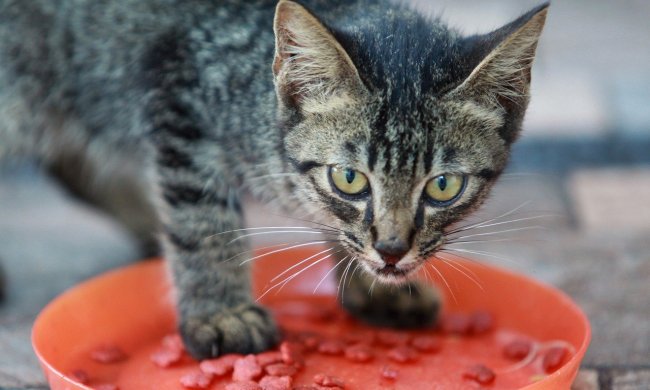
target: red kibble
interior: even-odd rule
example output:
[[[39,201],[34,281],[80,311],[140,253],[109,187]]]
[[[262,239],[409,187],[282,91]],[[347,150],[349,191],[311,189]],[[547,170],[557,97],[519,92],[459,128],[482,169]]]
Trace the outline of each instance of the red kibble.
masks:
[[[518,339],[520,340],[515,340],[505,345],[503,349],[503,353],[504,357],[514,360],[520,360],[528,356],[532,348],[532,344],[529,340]]]
[[[167,349],[177,351],[183,352],[185,350],[184,345],[182,339],[180,335],[176,333],[164,336],[162,342],[162,346]]]
[[[555,371],[561,367],[564,360],[568,352],[566,348],[562,346],[550,347],[546,352],[545,352],[542,363],[543,368],[546,373],[551,373]]]
[[[212,381],[213,376],[205,373],[201,371],[196,371],[183,375],[180,379],[180,383],[183,387],[191,389],[204,389],[209,387]]]
[[[484,334],[490,331],[494,328],[494,317],[490,313],[483,311],[476,311],[470,315],[469,320],[470,325],[469,328],[469,333],[476,335]]]
[[[277,377],[279,376],[265,376],[260,380],[259,384],[262,390],[291,390],[292,388],[293,381],[291,377],[287,376]]]
[[[492,383],[495,379],[495,375],[493,371],[489,368],[480,364],[472,366],[465,370],[462,375],[463,377],[468,379],[473,380],[481,384],[485,384],[486,385]]]
[[[323,374],[316,374],[314,377],[314,383],[315,383],[322,386],[329,387],[338,387],[342,388],[344,387],[344,383],[341,379],[334,376],[327,375]]]
[[[323,354],[332,355],[342,355],[346,346],[342,341],[336,340],[322,340],[318,347],[318,352]]]
[[[86,371],[85,371],[81,369],[74,369],[69,375],[70,378],[74,381],[83,384],[87,384],[89,381],[89,376]]]
[[[178,350],[174,350],[163,347],[158,350],[150,355],[150,360],[156,365],[161,368],[166,368],[180,361],[182,357],[182,351]]]
[[[233,373],[232,377],[233,381],[252,381],[258,379],[262,374],[262,367],[258,363],[254,355],[251,354],[244,357],[236,360],[233,366]]]
[[[388,358],[394,361],[401,363],[409,363],[414,361],[418,359],[418,354],[416,350],[410,347],[406,346],[399,346],[401,347],[396,347],[388,351]]]
[[[415,337],[411,341],[411,346],[417,350],[421,352],[436,352],[440,350],[442,346],[442,340],[436,336],[431,336],[423,335]]]
[[[346,343],[351,344],[356,344],[363,343],[369,345],[373,344],[375,340],[375,333],[369,330],[365,331],[352,332],[344,334],[342,338]]]
[[[99,363],[107,364],[116,363],[125,360],[127,356],[120,348],[114,345],[105,345],[97,348],[91,351],[90,355],[91,359]]]
[[[293,376],[297,372],[297,368],[293,366],[282,363],[278,363],[274,364],[271,364],[265,367],[264,368],[265,372],[270,375],[275,376]]]
[[[398,346],[407,344],[410,339],[410,335],[408,333],[389,330],[383,330],[377,332],[376,339],[377,342],[385,346]]]
[[[286,364],[295,365],[299,367],[304,365],[303,349],[301,345],[296,343],[292,342],[285,341],[280,344],[280,350],[282,357],[282,361]]]
[[[462,335],[466,335],[470,333],[471,327],[472,325],[468,316],[460,313],[451,313],[444,316],[441,321],[441,327],[443,331],[448,334]]]
[[[351,361],[360,362],[368,362],[374,358],[374,354],[372,350],[368,345],[362,344],[357,344],[347,347],[345,350],[345,357]]]
[[[117,385],[113,384],[110,384],[106,383],[108,384],[104,384],[94,385],[93,388],[95,390],[119,390],[119,388]]]
[[[256,382],[248,381],[239,381],[241,382],[236,382],[226,385],[225,390],[262,390],[262,389]]]
[[[381,376],[386,379],[393,380],[397,378],[399,371],[396,369],[389,366],[383,366],[380,371]]]
[[[242,355],[236,354],[228,354],[222,356],[218,358],[206,360],[201,361],[200,368],[203,372],[207,374],[211,374],[217,376],[223,376],[233,371],[234,362],[244,357]]]
[[[263,352],[259,354],[256,355],[257,360],[258,364],[264,367],[270,364],[278,363],[282,362],[282,354],[278,351],[270,351],[266,352]]]
[[[314,351],[317,349],[321,341],[321,340],[318,336],[312,335],[308,335],[310,336],[305,336],[301,338],[301,342],[304,347],[304,350],[309,352]]]

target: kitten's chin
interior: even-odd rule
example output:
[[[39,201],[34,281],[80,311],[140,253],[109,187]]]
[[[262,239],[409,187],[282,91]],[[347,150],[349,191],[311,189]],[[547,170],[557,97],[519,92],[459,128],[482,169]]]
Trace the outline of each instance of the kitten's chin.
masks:
[[[417,267],[410,267],[406,268],[389,265],[386,265],[380,268],[372,266],[371,269],[372,274],[381,282],[389,284],[399,284],[408,280],[411,274],[414,273]]]

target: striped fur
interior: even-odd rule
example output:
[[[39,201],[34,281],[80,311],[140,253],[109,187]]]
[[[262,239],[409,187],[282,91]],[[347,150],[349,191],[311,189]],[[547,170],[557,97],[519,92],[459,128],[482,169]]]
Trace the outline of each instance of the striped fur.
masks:
[[[51,167],[67,156],[76,156],[84,178],[92,177],[99,188],[118,169],[146,189],[144,195],[156,212],[148,217],[156,227],[177,288],[179,326],[189,351],[200,358],[231,352],[247,353],[263,350],[277,342],[277,330],[268,312],[251,301],[247,268],[226,260],[248,248],[241,232],[244,211],[239,200],[246,191],[284,211],[307,211],[339,230],[341,246],[368,272],[354,279],[357,295],[347,307],[370,322],[377,313],[371,308],[386,306],[357,296],[375,279],[390,282],[403,280],[443,243],[443,229],[479,206],[507,162],[510,145],[517,137],[528,100],[531,62],[547,10],[543,5],[491,34],[465,37],[441,23],[385,0],[304,0],[301,5],[287,0],[218,1],[132,0],[110,1],[54,0],[0,1],[0,157],[32,154]],[[435,207],[423,200],[423,189],[429,179],[446,172],[468,175],[463,197],[449,207]],[[329,165],[353,168],[368,175],[370,190],[364,199],[345,197],[333,190],[327,175]],[[398,264],[401,274],[386,276],[377,272],[384,264],[373,244],[390,239],[408,242],[410,250]],[[425,311],[438,304],[436,294],[430,293],[402,306]],[[404,326],[428,323],[416,310]]]

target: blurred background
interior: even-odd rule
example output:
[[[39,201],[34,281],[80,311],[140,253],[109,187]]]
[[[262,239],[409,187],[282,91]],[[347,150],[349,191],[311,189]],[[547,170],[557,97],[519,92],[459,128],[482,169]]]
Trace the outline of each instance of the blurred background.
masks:
[[[493,228],[495,241],[465,246],[468,256],[522,272],[560,288],[578,302],[591,320],[594,336],[575,389],[650,389],[650,22],[650,1],[558,0],[552,3],[534,67],[531,102],[522,137],[515,146],[512,162],[484,209],[474,217],[477,221],[492,218],[519,207],[508,219],[534,218]],[[0,388],[41,388],[45,386],[28,340],[35,314],[58,293],[86,278],[118,266],[128,264],[138,257],[135,243],[112,219],[72,198],[28,161],[0,166],[0,260],[9,283],[0,312]],[[439,15],[466,33],[486,32],[511,20],[540,2],[531,0],[413,0],[409,1],[425,13]],[[276,223],[272,215],[255,209],[253,225]]]

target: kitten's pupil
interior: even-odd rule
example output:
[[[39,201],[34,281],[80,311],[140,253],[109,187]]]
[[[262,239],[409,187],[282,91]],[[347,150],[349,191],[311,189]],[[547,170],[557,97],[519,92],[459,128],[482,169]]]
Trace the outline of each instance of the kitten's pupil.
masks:
[[[346,174],[345,172],[346,177],[346,181],[350,184],[354,181],[356,174],[354,170],[350,169],[346,169]]]
[[[445,191],[445,190],[447,186],[447,181],[445,176],[439,176],[437,179],[437,184],[439,188],[441,191]]]

